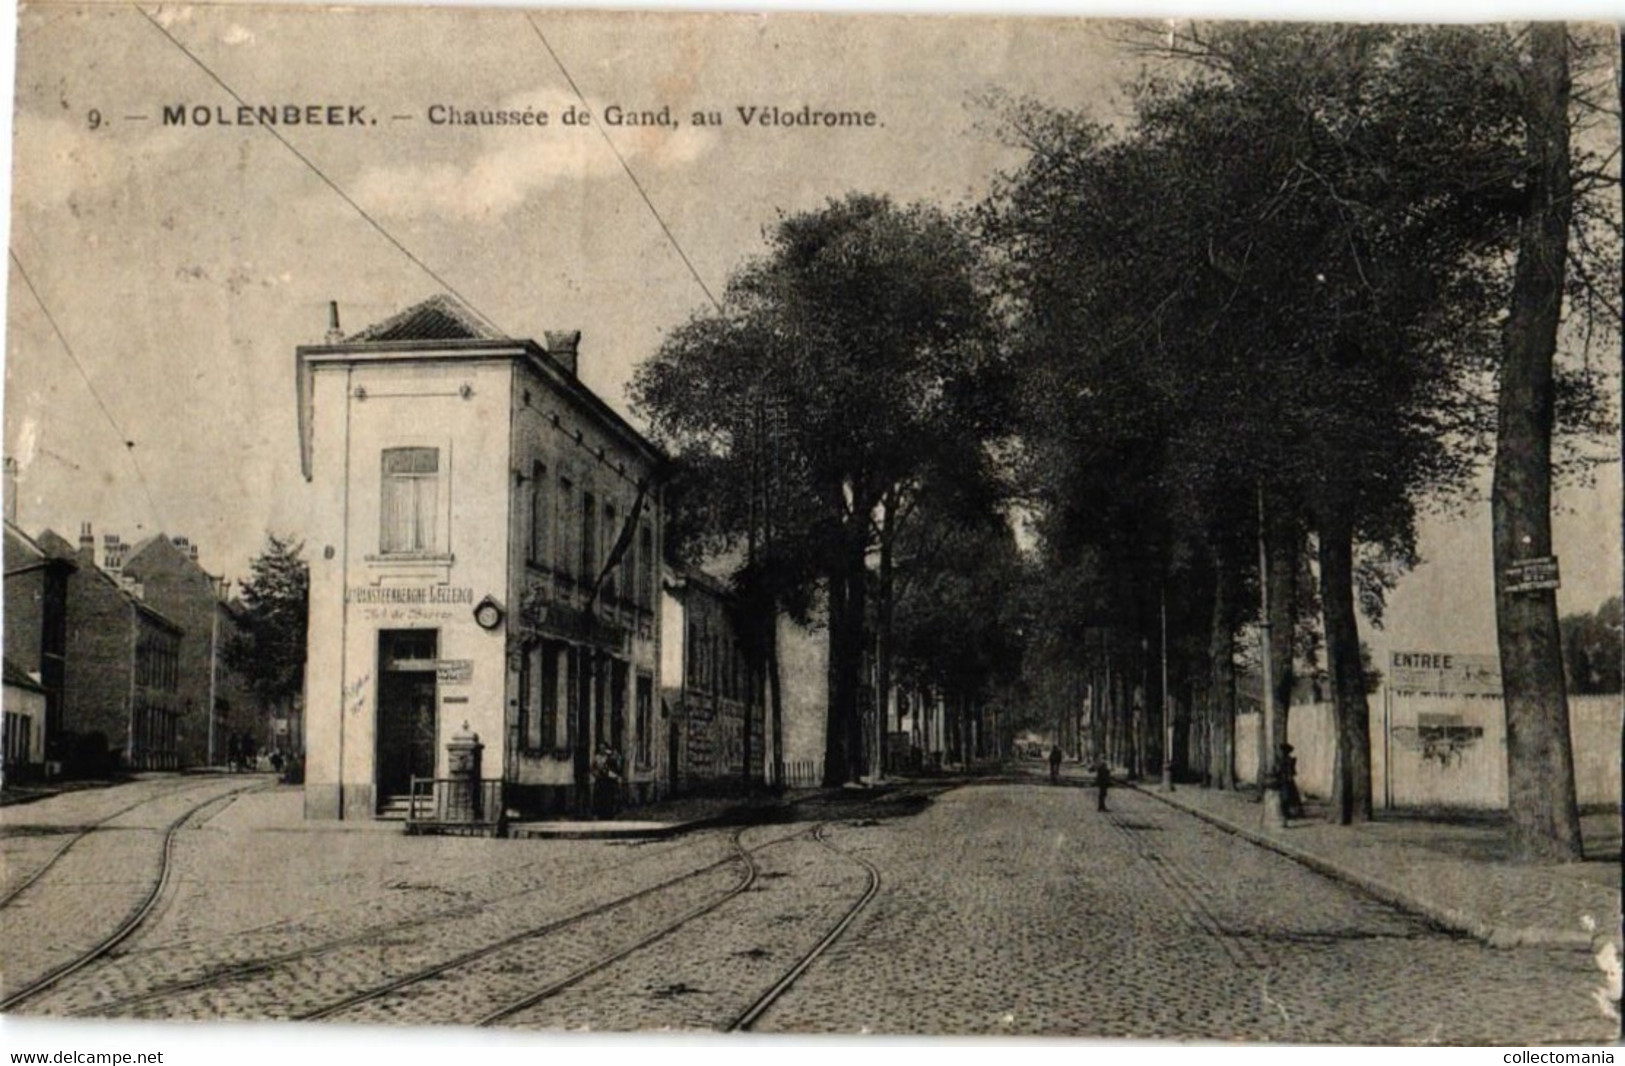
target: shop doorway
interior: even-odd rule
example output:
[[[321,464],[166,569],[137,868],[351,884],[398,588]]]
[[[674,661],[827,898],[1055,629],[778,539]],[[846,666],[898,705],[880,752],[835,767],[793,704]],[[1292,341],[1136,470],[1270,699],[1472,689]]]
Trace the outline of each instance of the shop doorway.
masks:
[[[380,807],[392,797],[409,794],[411,777],[434,777],[438,744],[436,669],[438,630],[386,630],[379,633],[379,672],[376,761],[377,791]]]

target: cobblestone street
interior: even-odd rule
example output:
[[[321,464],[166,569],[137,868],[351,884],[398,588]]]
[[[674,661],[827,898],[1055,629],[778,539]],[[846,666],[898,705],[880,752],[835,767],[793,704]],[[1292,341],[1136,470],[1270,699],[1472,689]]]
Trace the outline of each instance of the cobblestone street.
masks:
[[[1145,794],[1116,789],[1100,814],[1092,790],[1019,778],[886,794],[810,797],[760,825],[707,828],[661,841],[406,838],[396,825],[301,822],[297,789],[232,779],[148,781],[4,810],[5,907],[0,913],[6,995],[69,961],[125,918],[157,865],[155,839],[178,818],[171,872],[149,914],[117,948],[8,1010],[35,1015],[161,1019],[300,1019],[606,1030],[754,1028],[758,1032],[1058,1035],[1354,1043],[1603,1042],[1618,1035],[1591,999],[1600,978],[1588,954],[1566,948],[1492,947],[1439,929]],[[851,924],[770,1003],[758,1001],[850,915]],[[35,883],[17,892],[71,833],[102,820]]]

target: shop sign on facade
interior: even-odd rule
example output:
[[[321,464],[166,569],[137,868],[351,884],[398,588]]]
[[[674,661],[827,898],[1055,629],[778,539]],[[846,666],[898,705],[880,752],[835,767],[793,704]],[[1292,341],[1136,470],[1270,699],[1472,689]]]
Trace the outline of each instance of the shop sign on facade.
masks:
[[[437,683],[444,685],[458,685],[471,683],[473,670],[473,660],[465,659],[455,660],[437,660],[436,665]]]

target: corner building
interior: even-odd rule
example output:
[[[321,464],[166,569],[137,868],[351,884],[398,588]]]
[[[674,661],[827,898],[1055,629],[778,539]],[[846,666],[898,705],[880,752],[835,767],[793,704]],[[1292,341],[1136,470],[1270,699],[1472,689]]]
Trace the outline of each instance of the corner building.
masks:
[[[655,799],[668,776],[657,724],[660,662],[658,608],[664,457],[576,377],[579,333],[547,333],[547,346],[497,335],[450,297],[435,297],[351,337],[339,333],[335,309],[326,343],[297,348],[300,457],[311,494],[307,548],[311,577],[306,699],[306,817],[367,819],[401,803],[415,778],[448,778],[448,741],[471,731],[483,745],[479,772],[485,796],[521,817],[586,812],[611,788],[620,804]],[[605,745],[619,758],[619,782],[596,776],[594,755]]]

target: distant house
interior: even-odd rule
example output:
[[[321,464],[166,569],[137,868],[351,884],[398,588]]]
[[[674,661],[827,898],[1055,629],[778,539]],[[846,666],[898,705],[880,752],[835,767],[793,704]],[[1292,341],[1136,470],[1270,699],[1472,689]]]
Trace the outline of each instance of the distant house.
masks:
[[[666,571],[662,627],[665,633],[663,675],[667,682],[663,691],[673,791],[688,793],[741,790],[766,781],[767,722],[763,680],[746,662],[734,597],[723,583],[696,569],[673,570]]]
[[[9,781],[40,776],[44,769],[45,747],[46,690],[37,680],[7,658],[3,664],[3,742],[0,746],[0,776]]]
[[[143,601],[140,583],[127,575],[117,579],[96,566],[91,526],[83,524],[77,549],[54,531],[43,532],[36,542],[48,556],[76,564],[67,584],[66,609],[65,673],[59,743],[68,771],[92,773],[114,767],[141,770],[172,770],[182,765],[178,745],[179,720],[178,685],[182,627]]]
[[[104,567],[111,576],[133,578],[142,588],[143,602],[183,628],[176,688],[176,754],[182,766],[220,765],[226,760],[228,736],[237,731],[254,731],[262,748],[270,749],[272,737],[259,735],[267,723],[260,722],[240,680],[223,662],[223,649],[235,629],[235,614],[225,599],[225,580],[206,572],[198,562],[198,548],[185,537],[154,536],[133,545],[123,544],[116,535],[105,535],[104,540]]]
[[[71,559],[48,554],[43,547],[9,520],[4,525],[4,655],[6,663],[39,686],[44,703],[43,716],[30,727],[37,735],[30,742],[39,745],[45,768],[61,762],[62,717],[67,660],[67,600],[69,583],[78,566]]]
[[[549,332],[544,345],[500,335],[454,298],[435,297],[347,338],[333,325],[325,343],[297,347],[299,442],[311,517],[309,652],[305,679],[306,815],[311,818],[372,818],[400,808],[414,780],[446,779],[451,763],[446,745],[465,732],[479,737],[482,806],[533,814],[588,810],[607,790],[630,802],[659,796],[667,777],[655,702],[660,691],[659,566],[665,456],[579,380],[577,332]],[[622,762],[620,775],[603,774],[610,751]]]

